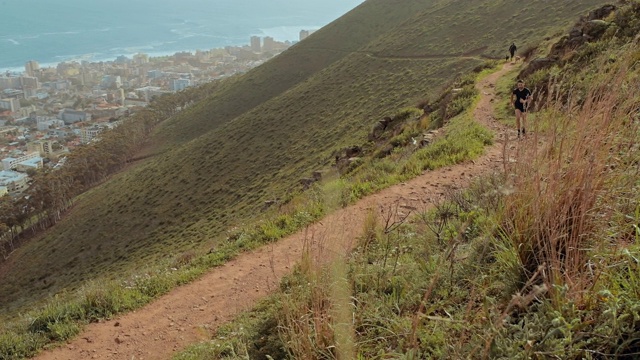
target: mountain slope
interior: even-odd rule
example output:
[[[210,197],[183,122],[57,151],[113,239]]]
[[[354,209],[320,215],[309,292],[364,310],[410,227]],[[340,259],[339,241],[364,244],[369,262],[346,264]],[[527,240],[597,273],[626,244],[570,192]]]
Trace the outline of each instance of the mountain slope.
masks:
[[[388,23],[398,23],[412,14],[425,8],[438,7],[438,0],[428,4],[417,1],[391,1],[371,1],[358,7],[314,34],[303,42],[298,43],[275,59],[251,71],[243,77],[231,81],[207,101],[202,102],[199,106],[169,121],[159,129],[157,136],[162,141],[166,141],[171,145],[192,139],[236,117],[262,103],[279,95],[304,81],[314,74],[362,47],[390,29]]]
[[[0,310],[9,310],[63,289],[77,287],[90,278],[118,277],[132,269],[174,256],[179,252],[206,244],[214,246],[228,227],[253,218],[265,200],[284,196],[299,189],[297,180],[331,164],[333,151],[345,146],[362,143],[371,125],[382,117],[433,96],[457,75],[480,64],[483,56],[501,54],[512,40],[543,33],[573,21],[576,15],[604,2],[596,0],[555,4],[551,17],[547,1],[528,2],[524,10],[518,3],[506,0],[466,1],[423,1],[369,0],[348,14],[266,64],[222,86],[211,97],[168,121],[158,129],[153,140],[159,155],[81,196],[68,217],[44,236],[36,238],[15,254],[3,271],[3,280],[0,284]],[[497,36],[504,26],[494,21],[505,14],[513,15],[508,22],[511,39]],[[456,51],[463,40],[469,51]]]
[[[315,243],[333,255],[342,254],[347,244],[361,237],[370,207],[390,208],[398,202],[418,207],[423,206],[420,199],[438,198],[442,187],[465,187],[471,179],[495,170],[500,156],[500,144],[495,143],[485,156],[473,163],[468,162],[426,173],[404,184],[391,187],[327,216],[309,228],[282,239],[278,243],[241,256],[230,263],[215,269],[195,282],[175,290],[158,301],[135,312],[118,318],[119,331],[127,337],[127,341],[113,346],[113,322],[105,322],[90,326],[82,335],[67,346],[45,352],[35,359],[41,360],[82,357],[84,353],[103,353],[108,347],[118,351],[119,355],[126,358],[144,355],[149,358],[161,358],[166,353],[202,339],[199,324],[210,324],[209,331],[216,331],[222,324],[232,320],[238,311],[253,307],[273,289],[279,287],[283,276],[289,275],[308,245],[303,241],[311,234],[320,234],[324,240]],[[495,95],[495,80],[512,68],[512,64],[506,64],[502,70],[494,74],[479,87],[484,93],[473,115],[478,121],[496,126],[490,101]],[[200,355],[197,359],[216,359],[222,357]],[[145,333],[163,337],[161,341],[144,335]],[[264,271],[264,263],[271,263],[270,271]],[[160,308],[163,314],[160,320],[157,315]],[[275,358],[284,358],[278,354],[270,353]],[[200,310],[193,311],[197,303]],[[88,344],[84,338],[93,339]],[[130,325],[135,323],[135,332]],[[257,359],[265,357],[249,356]],[[175,326],[168,326],[173,322]]]

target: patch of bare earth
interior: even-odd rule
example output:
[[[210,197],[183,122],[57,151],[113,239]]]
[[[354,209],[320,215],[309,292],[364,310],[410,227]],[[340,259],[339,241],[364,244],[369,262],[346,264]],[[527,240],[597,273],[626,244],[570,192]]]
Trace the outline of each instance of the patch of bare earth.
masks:
[[[283,275],[287,274],[301,257],[304,250],[310,247],[323,247],[326,251],[316,252],[325,255],[346,253],[362,233],[366,216],[371,209],[378,212],[393,208],[405,214],[416,209],[422,210],[442,198],[448,189],[464,188],[474,178],[501,168],[503,163],[503,150],[506,146],[505,139],[514,132],[508,131],[494,120],[492,105],[496,80],[511,68],[512,64],[506,64],[501,70],[485,78],[477,86],[481,92],[481,98],[474,114],[478,121],[496,132],[497,142],[486,150],[486,154],[477,160],[428,172],[410,181],[389,188],[329,215],[322,220],[306,229],[272,244],[242,255],[222,266],[215,268],[198,280],[178,288],[137,311],[125,314],[112,320],[88,325],[76,339],[55,349],[45,351],[35,358],[43,360],[110,359],[169,359],[174,353],[192,343],[209,338],[211,333],[220,325],[233,319],[238,313],[249,309],[260,300],[276,289]]]

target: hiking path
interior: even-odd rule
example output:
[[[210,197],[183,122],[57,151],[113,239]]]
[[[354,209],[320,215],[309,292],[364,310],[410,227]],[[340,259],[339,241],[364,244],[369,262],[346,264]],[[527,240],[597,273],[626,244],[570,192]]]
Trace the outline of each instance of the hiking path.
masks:
[[[292,235],[253,251],[245,253],[223,265],[212,269],[199,279],[175,289],[138,310],[118,316],[111,320],[87,325],[76,338],[55,348],[41,352],[35,359],[46,360],[112,359],[140,360],[145,359],[170,359],[174,353],[193,343],[209,339],[220,325],[231,320],[241,312],[251,309],[257,302],[278,289],[281,278],[289,273],[302,256],[304,250],[310,247],[323,247],[328,250],[325,254],[346,254],[364,230],[365,219],[372,209],[378,213],[395,209],[406,214],[415,210],[425,210],[434,202],[440,201],[447,190],[464,188],[473,179],[493,171],[500,171],[504,162],[503,151],[515,136],[515,128],[509,129],[495,120],[492,104],[495,98],[495,85],[497,80],[515,66],[508,62],[499,70],[487,76],[476,85],[480,92],[480,99],[474,111],[475,119],[495,132],[495,144],[487,147],[484,155],[476,160],[427,172],[411,180],[391,187],[367,197],[348,207],[335,211],[316,223]]]

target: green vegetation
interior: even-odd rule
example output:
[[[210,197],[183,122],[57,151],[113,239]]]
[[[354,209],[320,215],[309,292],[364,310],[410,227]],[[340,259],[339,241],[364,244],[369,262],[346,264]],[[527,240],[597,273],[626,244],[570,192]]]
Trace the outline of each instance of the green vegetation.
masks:
[[[468,2],[436,2],[410,1],[400,6],[377,0],[364,3],[346,16],[271,61],[242,76],[220,84],[207,99],[194,104],[160,126],[144,153],[149,156],[76,199],[64,218],[44,235],[35,236],[21,249],[13,253],[9,262],[2,265],[4,277],[0,290],[3,300],[0,309],[5,314],[61,291],[79,289],[86,280],[98,278],[116,279],[135,271],[141,264],[160,263],[188,250],[201,251],[216,247],[226,230],[238,224],[251,222],[265,202],[299,190],[299,178],[329,167],[336,150],[362,142],[372,125],[384,116],[433,98],[459,75],[483,63],[481,59],[471,56],[425,57],[417,51],[416,56],[386,57],[364,49],[375,38],[376,44],[398,44],[396,35],[423,32],[435,52],[443,53],[449,38],[431,38],[431,29],[422,19],[442,20],[470,12],[477,6]],[[561,26],[576,13],[592,6],[592,2],[582,2],[575,8],[560,6],[555,24]],[[462,36],[476,37],[473,27],[457,26],[451,31]],[[544,4],[531,3],[528,14],[536,14],[546,10]],[[506,46],[501,39],[486,41],[488,48],[501,49]],[[501,9],[515,9],[514,3],[500,0]],[[419,22],[412,21],[417,14],[423,17]]]
[[[121,120],[118,126],[102,133],[99,141],[84,145],[74,149],[65,159],[64,166],[59,169],[45,168],[31,174],[28,188],[22,197],[11,197],[7,196],[0,198],[0,253],[5,261],[11,252],[15,251],[21,240],[29,230],[34,233],[55,225],[61,218],[62,214],[72,206],[74,198],[123,168],[133,161],[145,144],[151,132],[156,125],[176,114],[180,108],[184,108],[190,104],[206,97],[219,83],[213,83],[197,88],[192,88],[175,94],[165,95],[151,102],[150,106],[134,114]]]
[[[66,216],[45,234],[36,236],[1,265],[0,312],[15,325],[16,331],[2,332],[5,346],[14,346],[17,337],[31,350],[49,341],[71,336],[79,324],[94,319],[87,314],[82,294],[76,302],[65,302],[87,287],[87,281],[106,282],[133,276],[143,267],[152,266],[148,273],[161,275],[177,258],[191,258],[179,254],[201,254],[215,247],[216,251],[203,259],[226,259],[238,250],[272,241],[331,209],[309,210],[286,203],[293,198],[285,194],[298,193],[300,177],[329,167],[337,150],[363,142],[374,123],[384,116],[415,111],[398,111],[426,102],[447,104],[424,121],[408,122],[403,132],[388,139],[392,154],[365,160],[329,186],[345,189],[344,203],[437,166],[453,163],[478,155],[483,145],[491,142],[490,134],[473,124],[464,112],[474,92],[458,76],[484,64],[483,55],[502,52],[509,42],[502,37],[478,37],[479,28],[493,29],[495,16],[461,22],[456,17],[472,17],[479,4],[467,1],[408,1],[401,6],[380,0],[369,0],[355,10],[268,63],[240,77],[222,83],[208,97],[169,119],[154,133],[145,154],[153,154],[74,199],[74,204]],[[504,0],[483,1],[485,10],[495,9],[544,19],[542,25],[511,26],[513,38],[524,34],[531,40],[555,26],[561,26],[601,1],[558,4],[553,17],[543,16],[547,4],[532,2],[522,14],[516,3]],[[56,316],[41,315],[54,321],[24,334],[28,321],[16,319],[15,311],[49,300],[55,293],[64,298]],[[122,311],[142,304],[149,298],[193,277],[216,261],[201,260],[153,289],[160,290],[130,296],[132,300],[112,311]],[[436,128],[449,121],[449,130],[433,144],[413,153],[410,139],[428,129]],[[481,42],[488,52],[465,52],[462,56],[448,48],[459,38],[473,38],[474,45]],[[284,198],[284,220],[260,212],[266,200]],[[435,98],[457,82],[464,89],[457,102]],[[235,233],[239,240],[228,246],[226,232],[232,228],[251,229]],[[450,24],[448,35],[441,38],[434,24]],[[260,219],[271,219],[255,226],[249,225]],[[396,46],[407,48],[396,53]],[[14,355],[28,350],[16,349]]]
[[[405,170],[408,164],[419,169],[432,169],[470,159],[481,154],[484,146],[490,139],[490,134],[474,122],[467,112],[451,120],[447,128],[447,134],[430,145],[420,149],[408,141],[398,141],[398,136],[387,139],[396,146],[396,153],[385,159],[378,159],[369,154],[368,160],[354,171],[354,176],[344,177],[314,186],[308,191],[285,200],[285,204],[252,225],[233,228],[227,232],[225,242],[214,252],[201,256],[190,250],[174,258],[171,262],[135,275],[128,281],[110,281],[106,284],[86,286],[75,293],[57,296],[40,309],[31,312],[19,320],[4,325],[4,337],[0,339],[0,354],[10,358],[30,356],[51,343],[67,340],[77,334],[83,325],[138,308],[175,287],[193,280],[210,268],[221,264],[236,256],[240,251],[249,250],[279,239],[315,221],[328,212],[377,190],[417,175],[422,171],[411,173]],[[402,121],[397,124],[402,134],[411,133],[425,124],[441,121],[441,113],[435,112],[431,116],[412,119],[417,112],[411,109],[400,111],[395,117]],[[468,110],[477,95],[475,91],[463,91],[451,96],[442,96],[446,101],[439,104],[445,110],[455,103],[456,113]],[[471,73],[455,84],[474,88],[476,74]],[[338,200],[327,203],[325,194],[338,194]],[[364,178],[375,179],[375,175],[387,181],[371,183]],[[392,167],[379,165],[383,163],[396,164]],[[380,168],[386,168],[386,172],[381,172]],[[404,154],[398,158],[396,154]]]
[[[482,154],[485,146],[492,144],[492,135],[485,129],[472,119],[471,113],[452,119],[448,127],[445,135],[439,138],[432,145],[417,149],[414,145],[394,149],[391,155],[382,159],[372,158],[366,161],[342,181],[346,185],[343,193],[347,196],[342,199],[342,204],[345,205],[365,196],[387,187],[415,177],[427,170],[432,170],[449,165],[457,164],[466,160],[475,158]]]
[[[53,343],[67,340],[76,335],[84,324],[110,318],[120,313],[136,309],[179,285],[187,283],[195,279],[212,267],[219,266],[234,257],[242,251],[251,250],[290,234],[320,218],[325,213],[324,205],[318,199],[318,191],[311,191],[303,198],[292,199],[287,208],[253,225],[234,229],[229,232],[225,242],[217,251],[204,255],[198,255],[193,252],[186,252],[175,257],[170,263],[138,273],[126,281],[90,282],[78,291],[57,296],[47,302],[41,309],[33,310],[16,320],[2,324],[0,339],[0,359],[17,359],[34,355],[41,349]]]
[[[640,155],[639,99],[634,93],[640,84],[640,60],[634,38],[619,34],[584,46],[599,49],[588,62],[567,62],[556,70],[561,75],[550,84],[573,84],[570,88],[587,90],[574,96],[554,96],[536,115],[534,138],[514,154],[515,162],[506,162],[504,172],[476,180],[468,190],[448,193],[447,200],[404,221],[389,224],[393,208],[378,218],[371,216],[358,246],[343,263],[314,264],[306,256],[291,276],[282,281],[281,290],[262,305],[222,328],[211,340],[183,351],[176,359],[287,358],[322,359],[344,358],[338,354],[343,343],[354,344],[348,358],[368,359],[477,358],[516,359],[636,359],[640,350],[640,206],[640,179],[637,168]],[[331,289],[336,286],[335,273],[346,266],[345,279],[341,286],[349,293],[350,316],[334,316],[342,301]],[[640,24],[640,4],[633,3],[630,11],[624,9],[614,14],[632,24]],[[346,321],[352,329],[348,340],[337,332]]]
[[[518,54],[522,54],[525,49],[540,44],[542,39],[559,32],[564,33],[568,25],[590,9],[608,3],[601,1],[556,2],[551,9],[548,5],[530,1],[525,4],[506,0],[496,0],[467,2],[461,1],[434,1],[434,7],[413,14],[402,22],[397,31],[390,31],[369,44],[365,49],[381,56],[396,57],[436,57],[444,55],[475,56],[503,59],[511,42],[515,42],[518,47]]]

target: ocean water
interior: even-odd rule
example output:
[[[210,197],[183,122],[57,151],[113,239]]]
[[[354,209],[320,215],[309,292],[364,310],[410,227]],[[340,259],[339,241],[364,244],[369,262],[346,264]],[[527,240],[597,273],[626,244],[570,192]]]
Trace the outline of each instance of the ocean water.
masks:
[[[315,30],[329,23],[363,2],[364,0],[184,0],[177,1],[161,0],[111,0],[107,1],[85,0],[0,0],[0,70],[24,71],[25,61],[36,60],[43,66],[71,60],[84,60],[93,61],[112,60],[121,55],[130,56],[139,52],[155,55],[164,55],[182,51],[204,50],[232,45],[247,45],[251,36],[271,36],[280,41],[297,40],[301,29]]]

